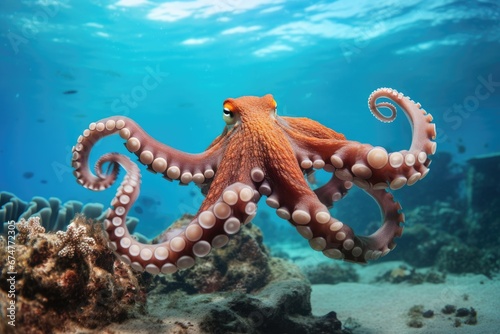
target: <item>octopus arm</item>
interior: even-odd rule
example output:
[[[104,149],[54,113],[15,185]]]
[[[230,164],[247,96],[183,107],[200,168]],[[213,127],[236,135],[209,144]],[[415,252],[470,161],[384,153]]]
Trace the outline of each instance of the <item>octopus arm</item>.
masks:
[[[259,197],[251,186],[237,182],[224,188],[218,196],[201,210],[191,222],[158,244],[147,244],[139,242],[131,236],[125,223],[126,218],[140,191],[141,175],[137,164],[124,155],[116,153],[109,153],[100,157],[95,166],[96,175],[92,174],[87,166],[91,148],[102,137],[117,133],[125,140],[127,149],[137,155],[141,163],[147,165],[149,169],[162,174],[168,179],[178,179],[185,184],[189,181],[201,182],[214,176],[219,157],[224,149],[220,140],[214,142],[204,153],[196,155],[183,153],[161,144],[151,138],[133,121],[124,117],[112,117],[93,123],[84,132],[73,149],[73,165],[78,182],[87,188],[99,191],[107,188],[116,181],[120,165],[126,173],[107,211],[104,226],[108,241],[108,247],[124,262],[131,265],[135,270],[149,272],[153,274],[169,274],[181,269],[189,268],[194,265],[196,257],[203,257],[209,254],[212,248],[222,248],[228,241],[230,235],[237,233],[242,225],[252,220],[256,212],[256,203]],[[104,165],[108,165],[108,170],[104,171]]]
[[[303,137],[301,138],[308,137],[324,139],[331,139],[344,140],[346,139],[344,135],[333,130],[327,127],[316,121],[312,120],[308,118],[296,117],[279,117],[284,122],[280,123],[289,130],[288,133],[295,134],[299,134]]]
[[[367,236],[357,236],[350,226],[331,216],[327,208],[332,206],[333,202],[343,197],[352,186],[352,182],[341,180],[334,177],[324,186],[313,191],[308,187],[303,177],[295,173],[291,183],[289,177],[274,178],[272,174],[266,173],[273,182],[268,182],[264,176],[264,172],[254,168],[252,175],[252,179],[260,194],[267,196],[266,204],[275,209],[278,216],[283,219],[288,220],[296,229],[299,234],[309,241],[309,245],[315,250],[323,252],[327,257],[361,263],[375,259],[388,253],[395,245],[394,238],[401,236],[404,217],[400,212],[401,208],[399,204],[393,200],[393,196],[385,190],[366,189],[365,191],[376,200],[381,209],[383,222],[379,229],[374,234]]]
[[[75,169],[74,173],[79,183],[92,190],[101,190],[109,187],[114,181],[118,172],[118,165],[109,160],[111,170],[107,175],[96,165],[96,176],[92,175],[89,168],[89,156],[91,149],[97,141],[104,137],[117,133],[124,139],[126,148],[137,156],[139,161],[147,167],[152,172],[162,174],[167,180],[179,180],[183,185],[193,181],[198,184],[204,184],[215,175],[215,171],[219,162],[218,158],[223,149],[221,141],[213,145],[205,152],[198,154],[185,153],[163,144],[149,136],[138,124],[126,117],[111,117],[91,124],[78,139],[76,144],[73,148],[72,164]]]
[[[314,192],[320,201],[322,203],[328,208],[333,207],[334,203],[338,201],[346,196],[348,191],[352,188],[353,184],[352,182],[339,179],[334,176],[333,175],[327,183],[316,189],[314,189]]]
[[[291,128],[299,128],[298,124],[293,124],[289,129],[282,127],[292,142],[300,165],[305,170],[312,167],[318,169],[323,168],[327,171],[335,172],[335,176],[342,180],[352,182],[362,188],[384,189],[388,186],[392,189],[398,189],[406,185],[412,185],[427,175],[430,162],[429,156],[436,152],[436,142],[432,141],[436,138],[436,128],[432,121],[432,116],[422,109],[420,104],[416,103],[397,91],[387,88],[377,90],[370,95],[368,102],[369,108],[375,117],[384,122],[391,122],[396,117],[396,108],[391,102],[384,102],[376,103],[378,98],[387,98],[400,106],[412,125],[412,141],[410,149],[389,153],[384,148],[341,139],[339,134],[324,138],[327,131],[323,129],[314,131],[307,129],[301,132],[292,132]],[[378,110],[385,107],[391,111],[391,116],[385,116]],[[308,121],[303,124],[313,124]],[[321,135],[313,136],[316,132]]]
[[[180,270],[192,267],[195,263],[197,257],[206,257],[213,248],[220,248],[226,245],[229,240],[229,236],[238,232],[241,226],[251,221],[256,213],[258,197],[255,197],[255,190],[249,186],[241,183],[236,183],[229,186],[223,191],[221,196],[210,206],[196,215],[187,225],[163,238],[160,243],[154,244],[141,243],[131,236],[125,223],[128,212],[138,196],[140,184],[140,173],[138,167],[128,157],[115,153],[111,153],[103,156],[97,163],[101,164],[108,161],[120,164],[127,172],[107,212],[104,226],[108,240],[107,246],[124,262],[131,265],[136,271],[146,271],[153,274],[170,274]]]
[[[382,224],[376,232],[368,236],[364,236],[356,235],[352,229],[346,224],[333,217],[328,218],[327,215],[321,216],[317,216],[306,225],[297,224],[298,221],[290,221],[295,225],[297,230],[304,238],[308,239],[310,245],[314,250],[320,251],[326,256],[335,259],[341,259],[353,262],[365,263],[369,260],[374,260],[389,253],[395,246],[394,239],[401,236],[403,228],[404,216],[401,212],[401,206],[393,200],[393,195],[385,190],[364,189],[368,194],[374,198],[381,209],[382,219]]]

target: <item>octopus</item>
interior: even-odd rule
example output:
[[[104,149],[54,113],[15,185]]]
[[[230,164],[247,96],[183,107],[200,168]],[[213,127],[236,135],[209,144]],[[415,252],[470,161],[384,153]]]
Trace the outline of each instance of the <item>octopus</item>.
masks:
[[[126,173],[106,213],[104,224],[108,247],[123,261],[136,270],[157,274],[170,274],[193,266],[197,258],[205,257],[214,249],[222,247],[228,243],[230,236],[236,233],[256,216],[258,201],[265,195],[267,205],[275,209],[278,216],[288,221],[302,237],[308,241],[311,248],[330,258],[362,263],[384,256],[395,247],[394,239],[402,235],[404,219],[400,204],[394,200],[391,190],[396,190],[406,185],[411,186],[428,174],[431,155],[436,153],[436,128],[432,116],[410,98],[390,88],[379,88],[368,97],[368,106],[373,115],[382,122],[390,122],[396,118],[397,106],[406,114],[412,127],[412,141],[409,149],[389,153],[383,147],[347,140],[344,135],[307,118],[277,116],[277,104],[272,95],[229,98],[223,102],[222,117],[225,123],[223,131],[202,153],[192,154],[177,150],[156,140],[131,119],[121,116],[113,116],[90,124],[78,138],[72,154],[72,164],[77,182],[88,189],[100,191],[109,187],[117,180],[120,165]],[[173,229],[155,244],[141,243],[130,235],[124,220],[139,195],[141,179],[140,168],[128,156],[118,153],[105,153],[96,162],[93,175],[89,167],[89,155],[94,144],[102,138],[117,133],[125,142],[126,148],[137,156],[140,163],[169,181],[177,180],[183,185],[193,182],[201,187],[205,197],[197,213],[191,221],[181,228]],[[353,186],[359,187],[373,198],[381,209],[382,222],[377,231],[367,236],[357,235],[350,226],[333,217],[329,210],[335,203],[344,197]],[[332,177],[324,184],[314,189],[307,180],[313,171],[323,169]]]

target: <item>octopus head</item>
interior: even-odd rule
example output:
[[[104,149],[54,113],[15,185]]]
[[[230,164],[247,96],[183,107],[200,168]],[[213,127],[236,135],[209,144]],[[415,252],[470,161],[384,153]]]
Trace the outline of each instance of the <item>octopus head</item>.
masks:
[[[223,119],[228,126],[232,127],[246,122],[267,120],[271,120],[275,119],[277,111],[277,104],[272,95],[268,94],[262,97],[252,96],[247,96],[236,98],[229,98],[224,101],[223,106]]]

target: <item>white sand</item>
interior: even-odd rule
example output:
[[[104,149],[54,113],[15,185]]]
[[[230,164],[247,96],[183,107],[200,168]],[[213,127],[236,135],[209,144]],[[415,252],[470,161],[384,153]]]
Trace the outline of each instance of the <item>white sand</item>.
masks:
[[[384,262],[358,268],[362,283],[343,283],[335,285],[313,285],[311,302],[314,315],[323,315],[334,310],[343,324],[350,316],[362,325],[354,330],[354,334],[399,333],[500,333],[500,281],[498,277],[492,280],[482,275],[467,275],[463,276],[447,275],[446,283],[438,284],[425,283],[420,285],[381,283],[371,283],[375,277],[398,266],[400,262]],[[459,308],[463,307],[468,308],[473,307],[477,312],[478,323],[474,325],[463,324],[459,327],[454,327],[455,315],[443,315],[440,310],[447,304],[452,304]],[[413,305],[423,305],[425,310],[433,310],[435,315],[431,318],[423,318],[424,327],[420,328],[411,328],[406,324],[409,319],[408,311]],[[464,300],[464,295],[468,295],[468,300]],[[466,318],[458,318],[463,322]]]

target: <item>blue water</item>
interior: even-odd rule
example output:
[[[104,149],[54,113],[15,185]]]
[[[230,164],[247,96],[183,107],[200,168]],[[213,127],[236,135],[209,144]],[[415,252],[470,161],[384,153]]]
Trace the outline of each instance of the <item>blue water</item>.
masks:
[[[366,106],[368,95],[378,87],[393,87],[421,103],[434,117],[438,132],[438,151],[452,153],[454,161],[463,162],[473,156],[500,151],[500,63],[500,9],[498,1],[353,1],[199,0],[176,2],[132,0],[113,1],[3,0],[0,4],[0,137],[1,191],[10,191],[26,201],[35,195],[107,204],[114,195],[113,189],[96,194],[76,184],[70,165],[70,151],[77,138],[89,123],[111,115],[122,114],[131,117],[157,139],[176,148],[193,153],[203,151],[223,129],[221,115],[222,103],[227,97],[274,94],[281,115],[313,118],[355,140],[395,150],[409,148],[411,128],[402,113],[392,124],[383,124],[372,117]],[[153,236],[185,211],[195,212],[202,198],[195,186],[180,187],[142,169],[144,177],[139,204],[144,216],[138,230]],[[107,138],[93,151],[93,161],[102,153],[112,151],[127,153],[119,138]]]

